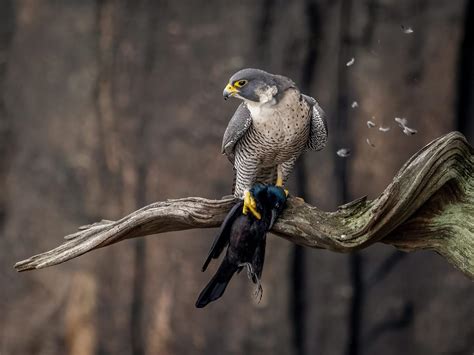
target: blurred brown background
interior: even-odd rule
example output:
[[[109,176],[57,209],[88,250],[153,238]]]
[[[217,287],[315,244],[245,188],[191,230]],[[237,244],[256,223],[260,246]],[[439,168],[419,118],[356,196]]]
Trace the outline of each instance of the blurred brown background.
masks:
[[[199,269],[216,230],[180,232],[120,243],[53,268],[18,275],[12,268],[15,261],[56,246],[80,225],[104,218],[116,219],[148,203],[169,198],[189,196],[220,197],[230,193],[232,168],[220,151],[220,140],[237,102],[223,102],[221,92],[231,74],[242,67],[257,67],[292,77],[305,92],[317,98],[328,115],[331,142],[323,153],[308,153],[294,174],[291,190],[321,208],[329,209],[367,193],[372,199],[383,190],[406,159],[431,140],[456,128],[474,142],[474,1],[416,0],[296,0],[183,1],[121,0],[0,0],[0,355],[46,354],[297,354],[472,354],[474,350],[474,284],[433,252],[401,253],[381,244],[351,255],[299,248],[279,238],[270,237],[263,280],[264,294],[260,305],[252,297],[250,284],[243,273],[234,279],[222,299],[203,310],[194,309],[194,301],[214,269],[204,275]],[[392,119],[405,116],[419,134],[405,137]],[[387,134],[366,126],[368,119],[392,129]],[[353,154],[344,160],[335,155],[338,148],[349,147]],[[353,56],[356,63],[345,66]]]

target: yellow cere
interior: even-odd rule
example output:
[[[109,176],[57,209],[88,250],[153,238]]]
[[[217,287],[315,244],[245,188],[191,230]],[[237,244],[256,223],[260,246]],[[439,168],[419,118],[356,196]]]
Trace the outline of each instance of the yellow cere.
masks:
[[[233,85],[229,84],[228,84],[225,89],[228,92],[233,93],[237,92],[237,90]]]

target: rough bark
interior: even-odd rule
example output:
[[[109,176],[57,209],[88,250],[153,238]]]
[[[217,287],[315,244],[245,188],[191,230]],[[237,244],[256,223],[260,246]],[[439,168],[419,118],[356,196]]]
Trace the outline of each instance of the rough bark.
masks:
[[[405,164],[382,194],[372,201],[362,198],[340,207],[334,212],[325,212],[296,198],[290,198],[287,209],[273,228],[274,233],[295,243],[314,248],[322,248],[338,252],[348,252],[364,248],[376,242],[387,243],[405,251],[428,249],[436,251],[469,277],[474,278],[474,150],[460,133],[452,132],[433,141],[418,152]],[[19,271],[37,269],[58,264],[88,252],[123,240],[152,234],[196,228],[217,227],[233,204],[233,199],[215,200],[192,197],[151,204],[117,221],[104,220],[91,225],[80,227],[80,231],[65,237],[69,240],[59,247],[17,263],[14,267]]]

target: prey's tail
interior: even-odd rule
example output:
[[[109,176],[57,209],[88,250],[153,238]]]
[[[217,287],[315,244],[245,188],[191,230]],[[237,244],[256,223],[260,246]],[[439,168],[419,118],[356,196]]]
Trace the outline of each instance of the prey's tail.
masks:
[[[209,303],[216,300],[222,296],[228,284],[232,277],[239,267],[235,265],[229,263],[225,257],[222,263],[216,273],[207,285],[201,292],[196,302],[196,307],[199,308],[205,307]]]

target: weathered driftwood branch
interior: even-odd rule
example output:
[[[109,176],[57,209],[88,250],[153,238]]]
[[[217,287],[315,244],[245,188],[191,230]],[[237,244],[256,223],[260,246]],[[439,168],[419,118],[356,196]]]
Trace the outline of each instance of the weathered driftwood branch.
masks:
[[[402,250],[431,249],[442,255],[467,275],[474,279],[474,162],[473,149],[460,133],[454,132],[434,140],[411,158],[402,168],[392,182],[378,198],[372,201],[362,198],[340,207],[334,212],[324,212],[295,198],[289,198],[288,207],[273,228],[274,233],[291,241],[309,247],[323,248],[340,252],[347,252],[363,248],[377,242],[390,244]],[[58,264],[88,252],[127,239],[165,232],[197,228],[218,227],[233,204],[233,199],[209,200],[202,198],[184,198],[151,204],[117,221],[104,221],[80,228],[79,232],[65,237],[68,241],[53,250],[35,256],[14,265],[18,271],[36,269]]]

